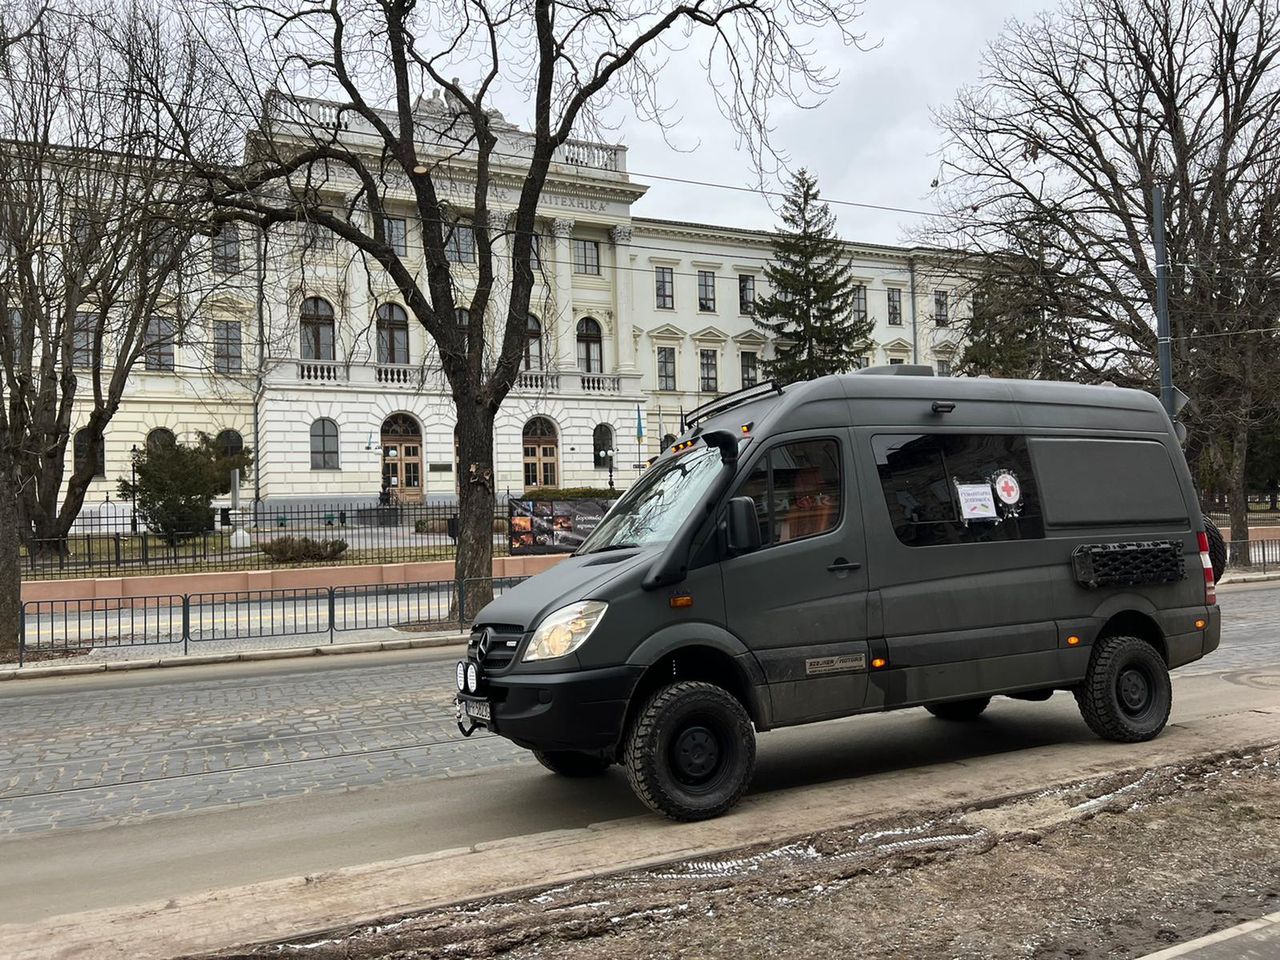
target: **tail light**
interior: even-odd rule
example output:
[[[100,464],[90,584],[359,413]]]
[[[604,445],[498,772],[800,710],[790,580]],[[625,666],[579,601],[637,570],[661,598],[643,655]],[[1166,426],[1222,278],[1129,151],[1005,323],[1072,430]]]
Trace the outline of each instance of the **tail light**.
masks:
[[[1197,534],[1197,539],[1204,577],[1205,591],[1205,605],[1216,605],[1216,586],[1214,580],[1214,573],[1209,552],[1209,541],[1206,533],[1202,531]]]

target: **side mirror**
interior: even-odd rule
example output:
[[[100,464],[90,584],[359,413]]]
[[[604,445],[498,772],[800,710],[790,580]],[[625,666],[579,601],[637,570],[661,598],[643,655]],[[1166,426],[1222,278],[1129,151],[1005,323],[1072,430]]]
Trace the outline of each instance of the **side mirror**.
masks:
[[[726,524],[728,549],[734,554],[739,554],[751,552],[759,548],[761,544],[759,521],[754,500],[747,496],[731,498],[727,504]]]

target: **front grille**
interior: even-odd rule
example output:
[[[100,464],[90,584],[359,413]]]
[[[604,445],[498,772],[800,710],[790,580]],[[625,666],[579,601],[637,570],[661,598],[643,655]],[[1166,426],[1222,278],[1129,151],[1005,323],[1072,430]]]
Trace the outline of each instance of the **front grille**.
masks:
[[[510,665],[518,651],[523,632],[519,627],[500,625],[491,625],[483,627],[477,627],[472,631],[467,648],[468,657],[480,664],[485,674],[494,674],[502,672]],[[487,632],[488,638],[485,653],[481,655],[481,646]]]

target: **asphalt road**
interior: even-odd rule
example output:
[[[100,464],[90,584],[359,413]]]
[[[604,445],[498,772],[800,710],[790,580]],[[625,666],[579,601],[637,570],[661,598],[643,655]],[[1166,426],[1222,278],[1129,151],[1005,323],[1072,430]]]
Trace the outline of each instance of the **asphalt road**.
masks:
[[[418,854],[516,835],[578,826],[644,813],[619,770],[598,781],[567,781],[548,775],[521,751],[496,737],[460,738],[452,722],[452,652],[407,652],[127,672],[43,681],[12,681],[0,687],[5,732],[0,752],[0,922],[11,922]],[[762,737],[754,791],[777,791],[871,773],[899,771],[906,778],[914,767],[1067,742],[1094,743],[1068,695],[1058,695],[1046,704],[998,700],[977,726],[947,725],[917,709],[773,732]],[[1222,713],[1242,686],[1280,689],[1280,587],[1262,584],[1222,590],[1226,627],[1222,650],[1176,674],[1174,720]]]

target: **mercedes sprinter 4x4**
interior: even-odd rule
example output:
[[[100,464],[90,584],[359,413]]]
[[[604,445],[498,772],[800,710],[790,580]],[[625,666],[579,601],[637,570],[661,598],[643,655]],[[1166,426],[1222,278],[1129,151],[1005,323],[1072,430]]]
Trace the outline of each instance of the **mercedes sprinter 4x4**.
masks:
[[[1204,524],[1174,427],[1154,396],[1134,390],[1044,382],[933,378],[925,368],[896,365],[789,385],[766,384],[718,399],[688,416],[684,433],[617,502],[576,554],[503,594],[481,610],[458,671],[457,715],[464,733],[484,727],[527,748],[555,773],[584,777],[622,762],[637,795],[654,810],[680,821],[714,817],[734,806],[752,778],[756,731],[869,712],[921,706],[945,721],[972,721],[996,695],[1043,701],[1056,690],[1072,690],[1088,727],[1106,740],[1145,741],[1161,733],[1172,706],[1169,670],[1197,660],[1219,646],[1220,622]]]

